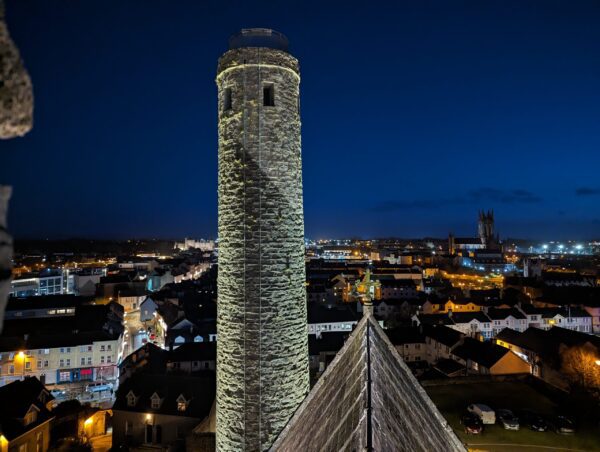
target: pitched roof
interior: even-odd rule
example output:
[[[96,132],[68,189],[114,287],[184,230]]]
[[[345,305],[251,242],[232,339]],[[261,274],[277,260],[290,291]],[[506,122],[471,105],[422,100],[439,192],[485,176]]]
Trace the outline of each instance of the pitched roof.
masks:
[[[484,313],[480,311],[474,312],[452,312],[451,319],[454,324],[461,323],[468,323],[474,321],[472,320],[476,320],[482,323],[487,323],[491,321]]]
[[[369,315],[365,315],[342,349],[318,381],[281,433],[270,450],[275,451],[324,450],[397,450],[400,444],[404,450],[430,450],[465,451],[464,447],[403,361],[377,322]]]
[[[526,316],[522,312],[515,308],[506,309],[498,308],[489,308],[487,312],[488,317],[493,320],[501,320],[505,319],[510,316],[512,316],[516,319],[526,319]]]
[[[308,324],[344,322],[354,321],[358,321],[359,317],[355,309],[353,309],[354,305],[349,304],[339,307],[330,308],[314,303],[308,303]]]
[[[313,334],[309,335],[308,341],[309,355],[312,356],[317,355],[322,352],[338,352],[343,346],[349,335],[349,332],[324,332],[319,337]]]
[[[31,429],[50,419],[52,416],[50,412],[46,407],[46,403],[53,399],[42,383],[35,377],[29,377],[22,380],[17,380],[0,388],[0,399],[2,408],[0,411],[0,433],[10,441]],[[30,410],[33,404],[38,412],[37,421],[27,426],[23,425],[22,420],[26,413]],[[39,398],[43,392],[43,399]]]
[[[434,369],[438,371],[445,376],[449,376],[447,377],[458,375],[466,371],[466,367],[454,360],[450,359],[439,359],[433,367]]]
[[[206,371],[198,375],[194,376],[171,374],[162,375],[156,374],[136,373],[121,384],[117,392],[116,400],[113,406],[113,410],[163,414],[203,419],[208,415],[216,393],[216,382],[214,372]],[[177,410],[177,399],[181,394],[190,403],[184,412]],[[151,397],[156,393],[163,401],[158,409],[152,408]],[[131,390],[136,397],[136,402],[134,406],[129,406],[127,396]]]
[[[508,353],[511,353],[509,349],[497,345],[490,342],[481,342],[475,339],[467,337],[464,342],[452,350],[452,354],[457,356],[465,360],[469,360],[477,363],[489,369]]]
[[[425,343],[425,337],[418,327],[401,326],[391,329],[386,329],[385,331],[391,343],[395,345],[402,345],[412,343]]]
[[[449,327],[441,325],[437,326],[424,325],[423,330],[424,335],[432,339],[433,340],[449,347],[453,346],[460,342],[463,336],[460,332]]]
[[[188,342],[178,346],[178,347],[169,353],[168,358],[168,362],[206,361],[216,361],[216,342]]]

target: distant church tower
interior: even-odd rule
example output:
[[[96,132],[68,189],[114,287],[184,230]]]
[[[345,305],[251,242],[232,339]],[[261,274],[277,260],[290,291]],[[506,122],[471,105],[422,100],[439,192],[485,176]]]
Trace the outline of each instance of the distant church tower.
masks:
[[[481,241],[484,246],[488,247],[492,247],[495,243],[494,228],[494,215],[493,211],[483,212],[485,211],[479,211],[478,230],[478,234]]]
[[[219,177],[219,216],[217,384],[217,451],[264,451],[270,446],[309,391],[307,316],[305,284],[304,233],[299,103],[299,62],[287,52],[287,39],[279,33],[268,29],[246,29],[230,38],[228,51],[219,58],[216,82],[218,87]]]

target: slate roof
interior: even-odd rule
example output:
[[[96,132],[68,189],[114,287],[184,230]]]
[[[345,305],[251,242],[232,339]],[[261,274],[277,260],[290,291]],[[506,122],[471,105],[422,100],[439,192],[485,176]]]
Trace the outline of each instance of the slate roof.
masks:
[[[457,324],[458,323],[468,323],[474,321],[472,320],[476,320],[482,323],[489,323],[490,319],[481,311],[477,311],[475,312],[453,312],[451,316],[450,316],[453,323]]]
[[[512,315],[515,319],[526,319],[526,316],[522,312],[515,308],[506,309],[498,308],[489,308],[487,312],[488,317],[493,320],[503,320]]]
[[[359,316],[353,307],[354,306],[347,305],[340,307],[327,308],[327,307],[313,303],[308,303],[308,324],[330,323],[354,321],[359,321]]]
[[[270,450],[283,452],[310,451],[360,451],[365,450],[388,451],[462,451],[466,450],[401,358],[377,322],[369,314],[362,319],[342,349],[318,381],[281,433]]]
[[[433,367],[436,370],[445,376],[448,377],[454,376],[462,374],[466,374],[466,367],[454,360],[450,359],[439,359]]]
[[[452,354],[465,360],[469,360],[489,369],[507,354],[510,353],[510,350],[490,342],[481,342],[475,339],[467,337],[462,344],[453,349]]]
[[[112,409],[114,410],[149,413],[170,415],[204,419],[209,413],[216,395],[216,381],[214,372],[206,371],[199,375],[193,376],[170,374],[163,375],[157,374],[136,373],[121,384],[117,392],[117,397]],[[177,399],[181,394],[190,402],[185,412],[177,411]],[[156,392],[163,400],[158,410],[151,407],[151,397]],[[127,396],[131,390],[138,399],[133,407],[128,405]]]
[[[455,345],[460,342],[463,336],[460,332],[449,327],[441,325],[439,326],[434,326],[424,325],[423,330],[424,335],[432,339],[433,340],[449,347],[453,347]]]
[[[53,417],[50,412],[46,407],[46,403],[54,399],[42,384],[36,377],[30,377],[22,380],[15,381],[0,388],[0,433],[10,441]],[[27,426],[23,426],[22,419],[31,407],[32,404],[38,409],[38,417],[37,421]],[[43,392],[43,399],[39,398]]]
[[[390,341],[394,345],[401,345],[413,343],[425,343],[425,337],[418,327],[407,327],[409,326],[401,327],[403,326],[390,329],[386,329],[385,331]]]
[[[338,352],[343,346],[349,335],[347,332],[324,332],[319,337],[313,334],[309,335],[308,342],[309,356],[315,356],[322,352]]]
[[[169,352],[168,359],[169,362],[207,361],[216,361],[216,342],[188,342],[178,346],[177,348]]]

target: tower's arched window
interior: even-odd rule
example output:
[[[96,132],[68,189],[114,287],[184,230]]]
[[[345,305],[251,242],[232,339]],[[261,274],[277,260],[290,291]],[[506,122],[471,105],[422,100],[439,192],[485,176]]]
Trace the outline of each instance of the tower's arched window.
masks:
[[[225,88],[224,92],[223,93],[223,111],[227,111],[231,109],[232,109],[232,89],[230,88]]]
[[[274,98],[275,93],[274,92],[274,85],[272,84],[267,84],[263,86],[263,105],[266,106],[273,106],[275,105]]]

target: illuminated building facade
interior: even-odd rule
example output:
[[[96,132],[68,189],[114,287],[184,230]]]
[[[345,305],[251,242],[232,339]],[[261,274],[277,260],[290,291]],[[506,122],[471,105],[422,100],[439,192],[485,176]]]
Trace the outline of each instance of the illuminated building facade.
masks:
[[[230,49],[219,60],[216,82],[218,87],[219,155],[219,231],[217,397],[217,451],[250,451],[267,450],[306,395],[309,387],[308,347],[305,277],[299,99],[299,62],[287,52],[287,38],[271,30],[250,28],[230,38]]]

